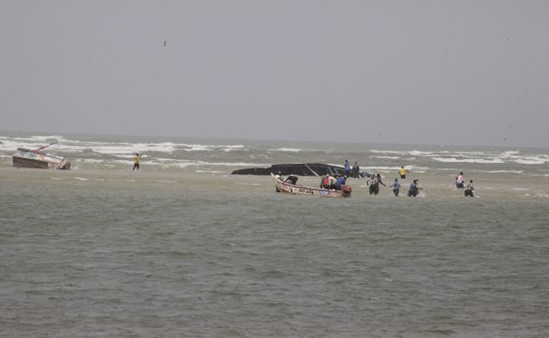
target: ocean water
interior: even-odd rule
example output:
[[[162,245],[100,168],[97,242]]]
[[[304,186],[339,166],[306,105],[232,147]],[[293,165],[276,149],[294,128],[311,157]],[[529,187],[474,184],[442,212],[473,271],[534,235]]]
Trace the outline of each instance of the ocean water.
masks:
[[[0,329],[4,337],[513,337],[547,337],[549,333],[549,149],[317,143],[79,135],[45,135],[2,132],[0,138]],[[379,172],[391,183],[402,164],[411,171],[398,198],[383,186],[379,196],[370,196],[364,179],[349,179],[354,195],[349,199],[325,199],[276,193],[271,177],[229,175],[235,169],[279,163],[314,162],[341,164],[347,159],[369,172]],[[54,141],[48,152],[66,156],[74,168],[70,171],[15,169],[10,158],[17,147],[37,148]],[[466,198],[454,186],[454,176],[461,170],[475,182],[476,198]],[[405,198],[406,186],[417,177],[423,189],[417,198]],[[131,172],[133,152],[142,152],[141,171]],[[299,177],[299,183],[317,186],[317,177]]]

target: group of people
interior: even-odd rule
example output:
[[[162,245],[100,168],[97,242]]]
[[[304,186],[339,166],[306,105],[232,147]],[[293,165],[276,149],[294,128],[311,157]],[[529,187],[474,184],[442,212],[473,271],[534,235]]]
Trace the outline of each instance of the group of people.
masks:
[[[346,183],[347,177],[359,178],[360,172],[357,162],[351,167],[349,161],[345,159],[344,168],[344,172],[343,176],[338,174],[334,176],[330,172],[321,177],[320,188],[329,189],[341,190]],[[468,197],[474,197],[474,193],[473,180],[471,179],[467,185],[465,182],[463,171],[461,171],[456,178],[456,188],[464,190],[464,195]],[[379,172],[370,176],[366,183],[369,187],[369,195],[375,195],[379,194],[379,185],[387,186],[383,181]],[[416,197],[422,188],[418,184],[419,179],[414,179],[409,187],[407,195],[409,197]],[[401,185],[396,177],[394,181],[390,186],[395,196],[398,196],[400,191]],[[133,171],[139,171],[140,165],[140,157],[139,153],[135,153]],[[406,179],[406,175],[410,172],[404,166],[400,166],[399,173],[401,179]],[[295,185],[298,178],[294,175],[290,175],[285,181]],[[282,178],[279,171],[278,177]]]
[[[320,188],[325,189],[330,189],[341,190],[344,185],[346,185],[347,175],[335,175],[335,176],[329,173],[328,173],[321,177]]]
[[[378,195],[380,190],[380,185],[387,186],[383,181],[381,174],[377,173],[370,176],[366,183],[369,188],[369,195]],[[360,174],[360,170],[357,162],[351,167],[349,161],[345,160],[343,168],[344,174],[344,178],[349,177],[359,178]],[[415,179],[409,186],[407,196],[410,197],[416,197],[422,189],[418,183],[419,179]],[[325,175],[322,179],[320,187],[333,189],[335,186],[336,179],[330,175]],[[396,177],[390,187],[396,197],[400,194],[401,184]],[[409,170],[401,166],[399,173],[401,179],[405,179],[407,174],[409,173]]]
[[[330,189],[341,190],[344,185],[346,185],[347,176],[347,166],[344,166],[344,173],[343,175],[327,173],[321,177],[320,186],[321,189]],[[377,173],[370,176],[366,183],[369,188],[369,195],[378,195],[380,190],[380,185],[387,186],[383,181],[381,174]],[[470,197],[474,197],[474,193],[473,180],[470,180],[468,184],[465,184],[463,173],[461,171],[457,177],[456,175],[456,188],[464,190],[464,195]],[[407,194],[408,197],[416,197],[423,188],[419,186],[419,179],[414,179],[410,184]],[[401,185],[397,177],[390,186],[395,196],[399,196]],[[399,170],[399,175],[401,179],[406,179],[406,175],[410,172],[403,165]],[[284,181],[294,184],[297,180],[297,176],[294,181],[291,179],[293,175],[291,175]],[[346,159],[346,165],[348,162]],[[278,176],[280,177],[280,172]]]
[[[456,175],[456,187],[457,189],[461,189],[464,191],[464,195],[467,197],[474,197],[474,193],[473,180],[471,179],[468,184],[465,185],[465,181],[464,176],[462,170],[457,177]]]
[[[366,183],[369,187],[369,194],[377,195],[379,192],[379,185],[387,186],[382,180],[382,176],[378,173],[373,175],[368,179]],[[407,197],[416,197],[422,189],[418,184],[418,178],[412,181],[409,187]],[[390,186],[395,196],[399,196],[401,185],[396,177],[394,181]],[[406,174],[410,172],[402,166],[399,171],[400,178],[405,180]]]
[[[344,175],[348,177],[359,178],[360,174],[360,168],[357,162],[356,161],[352,167],[351,168],[350,162],[347,160],[345,160],[344,165]]]
[[[465,180],[462,172],[461,171],[457,177],[456,175],[456,188],[464,190],[464,195],[468,197],[474,197],[474,193],[473,180],[471,179],[468,184],[465,184]],[[387,186],[383,181],[381,175],[378,173],[371,176],[366,182],[369,187],[369,195],[377,195],[379,192],[379,185]],[[410,185],[408,189],[407,197],[416,197],[423,188],[418,185],[419,179],[414,179]],[[400,191],[401,185],[396,177],[394,181],[390,186],[395,196],[398,196]],[[409,172],[403,165],[399,170],[399,174],[401,179],[405,179]]]

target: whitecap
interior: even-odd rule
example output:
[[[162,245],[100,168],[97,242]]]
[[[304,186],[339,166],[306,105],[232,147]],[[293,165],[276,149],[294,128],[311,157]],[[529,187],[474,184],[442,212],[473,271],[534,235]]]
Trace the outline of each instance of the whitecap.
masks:
[[[404,155],[408,155],[409,153],[405,151],[401,151],[387,150],[381,150],[371,149],[370,152],[374,153],[387,154]]]
[[[424,170],[424,171],[429,170],[431,169],[429,167],[425,167],[413,165],[409,165],[404,167],[406,168],[404,169],[407,169],[411,171]]]
[[[290,152],[295,153],[303,151],[303,149],[297,148],[293,148],[281,147],[283,148],[269,149],[268,150],[268,151],[277,152]]]
[[[391,167],[387,166],[364,166],[360,169],[375,171],[397,171],[402,167],[398,166]],[[416,166],[410,165],[412,166],[406,166],[405,168],[409,170],[414,172],[418,172],[418,173],[422,171],[424,172],[430,169],[428,167],[424,167]]]
[[[86,159],[76,158],[78,159],[70,160],[76,162],[93,163],[102,163],[106,162],[104,160],[96,159]]]
[[[195,170],[196,173],[200,173],[215,174],[223,174],[226,173],[222,171],[208,170]]]
[[[371,158],[388,159],[400,159],[400,157],[398,156],[388,156],[384,155],[386,156],[368,156]]]
[[[433,152],[421,151],[415,150],[413,150],[409,152],[409,155],[414,156],[430,156],[434,154]]]
[[[523,172],[523,170],[493,170],[489,171],[484,171],[487,173],[492,173],[496,174],[501,173],[505,173],[522,174]]]
[[[225,152],[238,151],[249,151],[245,146],[240,144],[236,145],[214,145],[194,144],[180,144],[181,149],[188,152],[203,151],[201,152],[220,150]]]
[[[498,158],[488,159],[474,159],[470,158],[458,159],[454,157],[433,157],[432,160],[440,162],[449,163],[467,163],[488,164],[501,164],[505,163],[504,161]]]
[[[503,157],[509,157],[520,154],[520,151],[516,150],[512,151],[506,151],[501,153],[500,156]]]
[[[250,151],[243,145],[227,145],[223,146],[219,146],[221,147],[219,148],[225,152],[237,151],[241,150],[246,151]]]
[[[522,159],[517,159],[513,162],[520,164],[531,165],[539,165],[544,164],[547,162],[549,162],[549,159],[535,158],[524,158]]]

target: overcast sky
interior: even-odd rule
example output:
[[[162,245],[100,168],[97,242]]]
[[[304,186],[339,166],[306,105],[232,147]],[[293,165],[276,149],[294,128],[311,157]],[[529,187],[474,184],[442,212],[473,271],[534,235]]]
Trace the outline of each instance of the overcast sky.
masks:
[[[278,1],[241,0],[231,1],[182,1],[92,0],[86,1],[0,0],[0,130],[75,133],[176,136],[325,141],[538,146],[549,146],[549,0],[505,1],[501,0],[331,1],[310,0]]]

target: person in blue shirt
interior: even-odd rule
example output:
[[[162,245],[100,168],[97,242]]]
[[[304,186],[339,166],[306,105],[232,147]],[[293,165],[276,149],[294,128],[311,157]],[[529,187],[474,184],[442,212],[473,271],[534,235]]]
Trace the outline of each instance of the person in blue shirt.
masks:
[[[337,190],[341,190],[342,186],[344,186],[346,183],[346,176],[339,176],[336,181],[335,185],[335,189]]]
[[[350,164],[348,160],[345,160],[344,167],[344,175],[348,177],[349,175],[350,177],[350,168],[351,170]]]
[[[401,186],[399,182],[398,183],[398,178],[395,178],[394,182],[392,183],[391,187],[395,196],[397,196],[399,195],[399,191]]]

